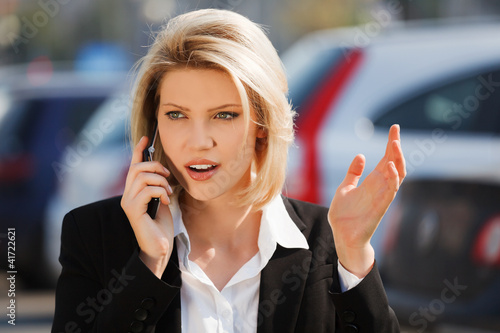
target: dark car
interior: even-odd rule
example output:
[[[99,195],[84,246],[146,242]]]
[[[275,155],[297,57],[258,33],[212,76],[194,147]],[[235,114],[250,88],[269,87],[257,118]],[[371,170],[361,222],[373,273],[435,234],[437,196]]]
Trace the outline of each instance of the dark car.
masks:
[[[124,77],[123,73],[83,73],[55,71],[44,82],[33,85],[32,75],[22,67],[3,71],[0,80],[0,232],[6,233],[8,228],[15,228],[15,268],[21,281],[28,287],[42,286],[46,284],[44,277],[46,271],[42,254],[43,217],[48,200],[55,189],[59,176],[67,170],[57,164],[67,145],[71,143],[87,120],[97,108],[123,81]],[[5,237],[0,238],[2,253],[1,266],[6,269],[7,259],[7,243]],[[83,146],[81,154],[86,154]]]
[[[457,327],[468,327],[475,332],[483,332],[500,331],[500,224],[500,188],[499,184],[462,179],[439,180],[435,179],[423,179],[410,181],[402,187],[389,219],[390,224],[384,246],[383,264],[381,268],[389,297],[401,323],[409,325],[419,332],[444,329],[461,332]]]

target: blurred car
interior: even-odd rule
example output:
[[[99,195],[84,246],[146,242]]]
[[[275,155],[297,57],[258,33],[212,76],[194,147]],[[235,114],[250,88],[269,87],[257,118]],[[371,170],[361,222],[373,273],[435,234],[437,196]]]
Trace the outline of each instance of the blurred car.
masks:
[[[125,181],[131,157],[131,151],[128,140],[130,107],[128,95],[120,91],[109,98],[106,102],[102,104],[85,125],[78,136],[61,157],[59,163],[71,164],[48,203],[44,218],[44,225],[46,229],[44,236],[45,241],[43,251],[47,264],[47,271],[52,282],[56,281],[61,269],[59,262],[61,228],[64,215],[74,208],[99,200],[118,195],[123,193]],[[76,153],[82,145],[91,147],[85,156],[81,156],[74,162]]]
[[[389,226],[383,249],[384,260],[381,269],[388,296],[402,323],[413,327],[415,331],[482,332],[496,332],[500,331],[500,249],[500,185],[493,183],[462,178],[453,180],[422,179],[410,181],[402,187],[388,220]]]
[[[459,325],[477,332],[481,329],[500,330],[500,220],[500,23],[455,24],[435,23],[424,25],[420,23],[395,25],[370,36],[364,43],[356,43],[365,26],[349,29],[319,32],[308,36],[293,46],[282,58],[289,73],[290,98],[298,110],[296,145],[291,151],[285,194],[328,206],[355,155],[362,152],[367,158],[365,176],[376,166],[386,149],[388,128],[395,123],[400,124],[403,150],[406,157],[408,175],[395,201],[372,239],[390,301],[401,322],[420,331],[447,326],[457,333]]]
[[[125,74],[120,72],[94,74],[75,72],[57,69],[44,74],[44,80],[36,80],[37,74],[29,71],[29,67],[20,66],[1,70],[0,80],[0,229],[16,228],[16,256],[15,267],[26,287],[38,287],[47,285],[45,259],[42,254],[43,217],[46,205],[65,169],[56,163],[66,148],[101,103],[108,97],[125,78]],[[7,243],[1,241],[2,253],[7,253]],[[0,263],[4,269],[7,262],[6,258]]]

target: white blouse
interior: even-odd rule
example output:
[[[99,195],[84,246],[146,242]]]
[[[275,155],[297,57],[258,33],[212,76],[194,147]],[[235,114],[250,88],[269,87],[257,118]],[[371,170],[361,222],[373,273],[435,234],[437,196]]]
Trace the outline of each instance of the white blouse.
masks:
[[[286,248],[299,248],[308,249],[307,240],[290,217],[284,205],[282,198],[278,195],[267,205],[263,208],[258,240],[259,252],[241,267],[220,292],[200,267],[189,259],[190,247],[190,240],[182,219],[182,214],[176,199],[172,198],[170,207],[173,218],[182,283],[181,292],[182,333],[216,332],[221,333],[253,333],[257,331],[260,279],[261,272],[276,250],[277,244]],[[346,270],[338,262],[339,274],[342,291],[350,289],[358,284],[361,280]]]

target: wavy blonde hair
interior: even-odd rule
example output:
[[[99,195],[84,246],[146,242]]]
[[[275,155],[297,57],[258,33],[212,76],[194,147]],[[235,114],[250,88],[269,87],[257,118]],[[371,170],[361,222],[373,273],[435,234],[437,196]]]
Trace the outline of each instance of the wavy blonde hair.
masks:
[[[276,195],[281,192],[285,177],[288,148],[293,141],[294,134],[293,125],[294,112],[286,96],[288,89],[286,78],[282,63],[275,49],[260,26],[241,15],[227,10],[205,9],[183,14],[171,19],[165,27],[160,31],[148,52],[135,66],[138,71],[135,83],[131,122],[131,141],[133,148],[143,135],[150,136],[156,120],[159,101],[158,88],[165,73],[184,68],[221,70],[230,76],[237,88],[242,102],[244,118],[248,125],[251,120],[251,107],[255,113],[255,123],[268,134],[265,139],[257,139],[252,169],[255,176],[249,186],[242,190],[235,202],[240,205],[251,205],[257,210],[264,206]],[[167,161],[160,140],[156,140],[155,159],[167,166]],[[169,182],[175,186],[179,183],[171,176]]]

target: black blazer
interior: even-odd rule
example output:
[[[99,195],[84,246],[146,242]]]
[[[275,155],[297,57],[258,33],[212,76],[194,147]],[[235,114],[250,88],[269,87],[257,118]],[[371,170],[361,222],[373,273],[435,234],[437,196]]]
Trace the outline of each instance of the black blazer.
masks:
[[[120,205],[120,196],[75,209],[66,215],[63,222],[60,260],[62,268],[56,291],[56,304],[52,332],[181,332],[180,286],[181,281],[176,248],[160,281],[138,258],[138,244],[128,220]],[[361,332],[399,332],[399,327],[394,311],[390,308],[376,265],[358,286],[344,293],[340,293],[337,268],[337,261],[331,229],[327,220],[327,209],[316,205],[284,198],[286,209],[308,241],[310,249],[289,249],[278,246],[273,256],[261,273],[258,319],[258,333],[270,332]]]

